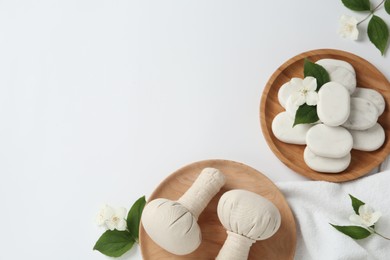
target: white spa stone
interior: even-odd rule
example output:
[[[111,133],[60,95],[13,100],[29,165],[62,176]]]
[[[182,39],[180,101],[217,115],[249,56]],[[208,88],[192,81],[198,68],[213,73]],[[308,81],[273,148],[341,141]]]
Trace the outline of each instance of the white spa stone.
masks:
[[[293,93],[299,90],[299,85],[297,84],[289,84],[295,79],[293,78],[288,82],[284,83],[281,87],[278,92],[278,100],[280,104],[283,108],[286,108],[286,105],[288,97]]]
[[[307,145],[312,152],[319,156],[331,158],[340,158],[345,156],[349,153],[352,148],[353,144],[353,140],[351,135],[348,130],[342,127],[334,127],[328,126],[324,124],[317,124],[309,129],[306,136],[306,141]]]
[[[366,99],[352,97],[351,100],[351,107],[350,114],[346,122],[342,126],[348,129],[353,130],[365,130],[370,128],[374,126],[377,121],[378,117],[378,111],[374,104],[370,101]]]
[[[292,92],[289,90],[291,90],[290,86],[291,86],[289,82],[285,82],[280,88],[278,92],[278,100],[280,105],[284,108],[286,107],[287,98],[291,95]]]
[[[372,151],[376,150],[382,146],[385,140],[385,134],[384,130],[380,124],[376,123],[374,126],[366,130],[358,131],[360,130],[350,130],[350,132],[353,138],[353,149],[355,149],[365,151]]]
[[[320,59],[322,60],[318,60],[316,63],[324,67],[324,68],[327,67],[331,69],[337,67],[342,67],[349,70],[350,71],[355,75],[356,75],[355,71],[352,65],[346,61],[334,59]]]
[[[319,99],[317,105],[317,113],[320,120],[325,124],[331,126],[337,126],[341,125],[348,119],[350,112],[350,96],[348,91],[341,84],[334,82],[328,82],[322,86],[318,93]]]
[[[349,152],[346,156],[339,158],[330,158],[319,156],[314,153],[309,149],[311,148],[306,147],[304,151],[304,160],[307,165],[312,169],[319,172],[328,173],[336,173],[344,171],[349,165],[351,160],[351,155]]]
[[[299,124],[293,127],[294,119],[289,116],[286,112],[281,112],[273,119],[272,124],[272,131],[278,140],[282,141],[286,143],[297,144],[299,145],[306,144],[306,137],[307,131],[314,125],[308,124]]]
[[[287,114],[292,118],[294,119],[295,117],[296,111],[298,110],[299,106],[298,106],[293,102],[293,98],[290,96],[287,100],[285,109],[286,109]]]
[[[355,91],[356,87],[356,75],[354,70],[352,66],[348,63],[344,61],[338,60],[332,60],[326,59],[326,63],[322,60],[317,61],[316,63],[324,67],[325,69],[328,73],[331,81],[339,83],[345,87],[349,92],[351,94]]]
[[[355,91],[357,83],[356,78],[356,77],[353,73],[346,69],[342,67],[338,67],[335,71],[329,74],[331,82],[332,81],[337,82],[343,85],[349,92],[351,94]]]
[[[385,101],[383,97],[378,91],[371,89],[366,88],[362,88],[358,87],[352,95],[352,97],[357,97],[369,100],[370,101],[374,104],[378,111],[378,116],[379,116],[384,112],[385,106]]]

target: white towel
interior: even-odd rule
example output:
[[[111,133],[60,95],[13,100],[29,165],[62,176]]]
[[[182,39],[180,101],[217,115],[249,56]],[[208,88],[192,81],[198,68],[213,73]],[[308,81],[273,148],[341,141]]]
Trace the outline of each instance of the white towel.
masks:
[[[354,225],[349,220],[349,216],[354,213],[348,193],[352,195],[371,206],[377,211],[382,211],[382,216],[376,225],[376,231],[390,238],[390,170],[342,184],[319,181],[291,182],[282,182],[276,183],[285,196],[292,210],[295,217],[297,230],[297,244],[295,260],[386,260],[390,259],[390,241],[384,239],[376,235],[372,235],[367,238],[360,240],[355,240],[341,233],[331,226],[329,223],[340,225]]]

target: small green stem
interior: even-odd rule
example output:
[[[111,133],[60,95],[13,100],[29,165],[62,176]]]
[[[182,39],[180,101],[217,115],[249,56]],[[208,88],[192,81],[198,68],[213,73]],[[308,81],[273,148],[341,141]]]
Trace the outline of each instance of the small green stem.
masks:
[[[373,15],[373,14],[371,11],[370,14],[362,20],[361,21],[357,23],[357,26],[364,22],[365,21]]]
[[[369,16],[368,14],[363,20],[362,20],[357,23],[357,26],[361,24],[361,23],[365,21],[372,16],[385,1],[386,0],[382,0],[381,3],[378,4],[374,9],[370,10]]]
[[[374,232],[374,233],[387,240],[390,240],[390,238],[384,236],[375,231]]]
[[[376,230],[370,227],[368,227],[368,230],[372,233],[378,235],[383,238],[387,240],[390,240],[390,238],[386,237],[383,235],[375,231]]]
[[[386,0],[382,0],[382,2],[377,5],[371,12],[372,13],[374,13],[385,1]]]

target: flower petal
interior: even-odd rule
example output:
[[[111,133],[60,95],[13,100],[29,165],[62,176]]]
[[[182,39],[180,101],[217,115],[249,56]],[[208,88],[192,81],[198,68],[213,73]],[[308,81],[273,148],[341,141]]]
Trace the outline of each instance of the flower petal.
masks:
[[[117,222],[116,228],[117,230],[122,231],[126,230],[127,225],[125,220],[123,219],[122,218],[119,222],[118,224]]]
[[[107,219],[113,216],[115,211],[114,210],[111,206],[107,205],[106,204],[103,210],[104,214],[103,212],[105,218]]]
[[[104,225],[105,224],[105,220],[107,220],[102,216],[104,215],[99,214],[96,216],[96,220],[95,220],[97,225],[100,226]]]
[[[361,205],[358,210],[360,216],[367,214],[370,214],[374,212],[372,208],[369,205],[365,204],[363,205]]]
[[[359,32],[357,28],[358,27],[354,28],[351,32],[349,36],[350,39],[355,41],[357,40],[359,35]]]
[[[126,212],[127,212],[126,208],[122,207],[120,207],[115,210],[115,214],[118,218],[125,219],[126,217]]]
[[[308,91],[315,91],[317,87],[317,82],[316,78],[309,76],[307,77],[303,80],[303,82],[304,88]]]
[[[355,224],[361,225],[363,223],[362,219],[359,215],[353,214],[355,215],[351,215],[349,218],[350,221]]]
[[[307,91],[306,97],[306,101],[307,105],[312,106],[316,105],[318,101],[318,93],[314,91],[309,91],[308,93]]]
[[[381,212],[377,211],[373,213],[372,212],[371,220],[373,223],[374,224],[377,222],[382,215]]]
[[[106,220],[110,219],[114,214],[114,209],[106,204],[104,204],[101,208],[96,218],[96,223],[100,226],[104,225]]]
[[[294,88],[295,89],[300,90],[298,89],[302,88],[303,84],[303,79],[294,77],[294,79],[293,77],[290,81],[290,83]]]
[[[357,25],[358,21],[355,17],[346,15],[342,15],[340,18],[340,23],[343,24]]]
[[[115,221],[114,221],[111,219],[106,221],[106,225],[109,230],[114,230],[116,228],[116,224]]]
[[[291,98],[292,103],[297,107],[298,107],[304,104],[306,100],[305,99],[305,95],[300,92],[295,92],[294,94],[293,92],[289,98]]]
[[[340,17],[339,24],[338,34],[342,37],[344,38],[348,38],[353,40],[357,40],[359,32],[357,27],[358,25],[358,20],[354,17],[344,15]]]
[[[370,220],[363,220],[362,226],[363,225],[365,227],[370,227],[376,223],[371,220],[373,219],[368,219]]]

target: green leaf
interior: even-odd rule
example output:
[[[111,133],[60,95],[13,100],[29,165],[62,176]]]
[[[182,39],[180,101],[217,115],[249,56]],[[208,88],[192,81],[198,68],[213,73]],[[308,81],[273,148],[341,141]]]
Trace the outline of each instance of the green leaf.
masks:
[[[386,0],[384,4],[385,9],[388,14],[390,14],[390,0]]]
[[[361,201],[355,197],[350,194],[349,195],[351,199],[352,205],[352,206],[356,214],[359,215],[359,211],[358,211],[360,206],[364,205],[365,203]]]
[[[316,109],[316,106],[310,106],[305,103],[306,104],[301,105],[296,112],[295,118],[293,126],[297,125],[298,124],[303,124],[314,123],[318,121],[319,120]]]
[[[305,59],[304,64],[304,77],[312,76],[312,77],[316,78],[317,82],[317,91],[326,83],[330,81],[330,78],[328,72],[320,65],[314,63],[307,59]]]
[[[354,239],[363,239],[371,235],[371,232],[364,228],[359,226],[340,226],[334,225],[330,223],[333,227],[342,233]]]
[[[368,0],[342,0],[342,3],[348,8],[354,11],[370,11],[370,1]]]
[[[135,241],[134,239],[128,231],[108,230],[98,239],[93,249],[98,251],[105,255],[113,257],[118,257],[122,255],[132,248]]]
[[[139,198],[133,205],[130,210],[127,217],[127,226],[130,233],[134,239],[138,242],[139,232],[139,228],[142,212],[146,203],[145,196]]]
[[[369,22],[367,30],[368,35],[371,42],[375,45],[377,49],[379,49],[382,55],[384,55],[388,42],[389,35],[389,31],[387,26],[385,22],[379,17],[375,15],[373,15]]]

